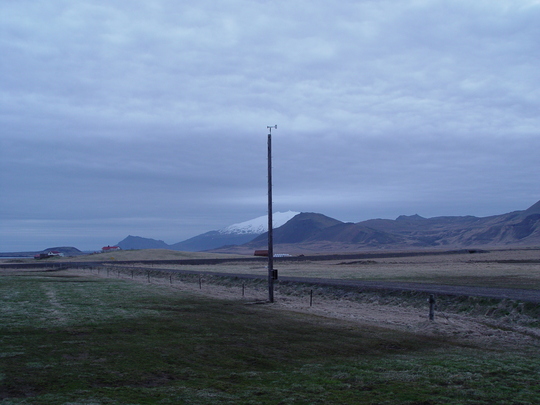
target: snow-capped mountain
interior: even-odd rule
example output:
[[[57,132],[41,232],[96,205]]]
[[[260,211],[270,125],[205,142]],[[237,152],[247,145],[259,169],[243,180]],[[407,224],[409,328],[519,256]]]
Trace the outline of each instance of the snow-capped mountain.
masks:
[[[251,220],[231,225],[216,231],[210,231],[175,244],[169,245],[162,241],[145,238],[129,236],[117,244],[123,249],[141,249],[162,248],[183,251],[200,251],[213,249],[227,245],[240,245],[248,242],[260,235],[267,232],[268,222],[267,216],[262,216]],[[298,212],[289,211],[287,212],[279,212],[273,213],[273,227],[276,228],[281,226],[298,214]]]
[[[273,241],[276,246],[284,246],[297,252],[330,251],[339,251],[381,248],[391,249],[450,248],[475,248],[469,252],[475,252],[478,246],[514,246],[531,247],[540,245],[540,200],[526,210],[485,217],[463,216],[459,217],[445,216],[430,218],[424,218],[418,215],[403,215],[394,220],[386,219],[374,219],[356,223],[344,222],[316,213],[277,212],[273,215],[275,232]],[[210,250],[223,253],[238,253],[245,254],[258,249],[264,249],[268,241],[263,235],[267,230],[267,216],[262,216],[251,220],[229,226],[218,231],[210,231],[173,245],[168,245],[161,241],[130,236],[116,245],[126,249],[166,248],[184,251],[197,251]]]
[[[231,225],[218,231],[220,234],[253,234],[258,235],[267,232],[268,228],[268,216],[265,215],[243,222]],[[299,214],[299,212],[288,211],[286,212],[277,212],[272,214],[273,226],[275,228],[280,227],[295,216]]]

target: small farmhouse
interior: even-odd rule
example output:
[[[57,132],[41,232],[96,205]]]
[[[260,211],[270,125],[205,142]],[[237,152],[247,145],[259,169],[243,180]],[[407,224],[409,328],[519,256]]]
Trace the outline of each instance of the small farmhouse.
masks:
[[[122,249],[118,246],[105,246],[107,247],[102,247],[102,253],[107,253],[120,250]]]
[[[59,251],[49,251],[48,254],[49,256],[64,257],[64,253],[63,253]]]
[[[64,253],[63,253],[59,251],[49,251],[45,253],[40,253],[34,256],[35,259],[44,259],[54,257],[64,257]]]

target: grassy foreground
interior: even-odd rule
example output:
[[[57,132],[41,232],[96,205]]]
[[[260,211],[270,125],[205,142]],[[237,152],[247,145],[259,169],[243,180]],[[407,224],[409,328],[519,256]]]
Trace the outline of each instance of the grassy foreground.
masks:
[[[213,300],[179,292],[168,287],[58,273],[33,272],[17,274],[0,274],[0,404],[339,404],[535,404],[540,402],[540,355],[525,348],[513,351],[509,349],[464,347],[448,341],[435,341],[423,337],[275,310],[269,305],[246,305],[240,302]]]

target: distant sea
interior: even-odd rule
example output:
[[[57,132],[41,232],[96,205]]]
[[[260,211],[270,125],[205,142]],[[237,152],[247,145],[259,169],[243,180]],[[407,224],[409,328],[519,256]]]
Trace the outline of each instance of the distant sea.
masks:
[[[36,251],[34,252],[0,252],[0,259],[9,259],[28,258],[33,258],[35,255],[41,253]]]

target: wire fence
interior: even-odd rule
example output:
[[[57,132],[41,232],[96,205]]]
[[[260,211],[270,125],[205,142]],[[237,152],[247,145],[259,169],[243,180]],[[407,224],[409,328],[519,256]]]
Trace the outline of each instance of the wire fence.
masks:
[[[526,318],[528,324],[540,327],[540,304],[523,302],[513,300],[465,296],[456,296],[438,295],[415,291],[398,291],[390,289],[368,289],[349,286],[278,280],[275,283],[276,301],[281,297],[294,297],[304,300],[306,306],[312,307],[326,304],[329,300],[346,301],[396,307],[413,307],[425,312],[425,320],[434,321],[439,317],[447,318],[452,314],[478,316],[478,315],[496,318],[510,317],[514,319]],[[176,270],[142,267],[126,267],[119,265],[92,265],[77,267],[78,269],[104,277],[123,279],[201,291],[211,296],[220,287],[220,293],[216,297],[238,298],[251,302],[262,303],[268,300],[267,278],[255,275],[214,273],[185,270]]]

